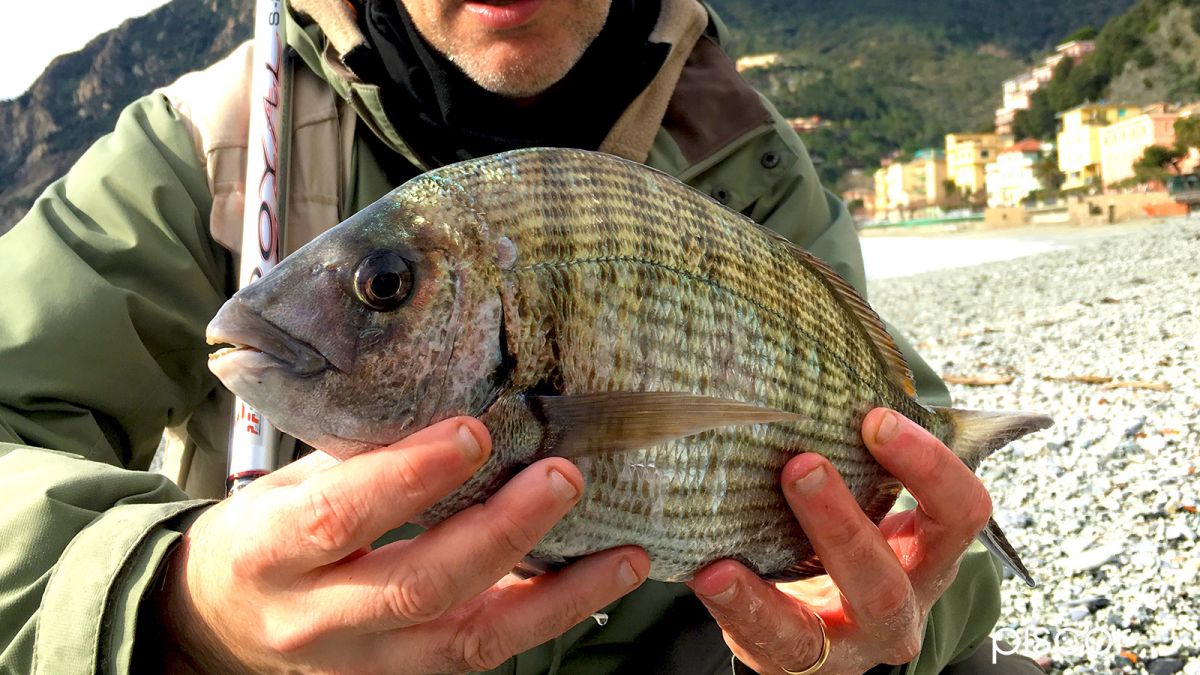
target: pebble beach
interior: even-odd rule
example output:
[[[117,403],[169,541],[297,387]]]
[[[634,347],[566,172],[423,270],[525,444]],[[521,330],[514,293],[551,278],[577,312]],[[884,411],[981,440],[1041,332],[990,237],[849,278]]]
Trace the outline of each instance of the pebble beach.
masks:
[[[1006,261],[874,281],[869,285],[872,304],[915,343],[928,362],[950,382],[956,407],[987,410],[1032,410],[1052,415],[1056,426],[1006,446],[984,463],[979,472],[992,495],[996,518],[1040,584],[1032,590],[1015,578],[1004,579],[1002,613],[993,635],[1011,643],[1054,673],[1200,673],[1200,496],[1200,219],[1178,218],[1104,237],[1085,237],[1075,246]]]

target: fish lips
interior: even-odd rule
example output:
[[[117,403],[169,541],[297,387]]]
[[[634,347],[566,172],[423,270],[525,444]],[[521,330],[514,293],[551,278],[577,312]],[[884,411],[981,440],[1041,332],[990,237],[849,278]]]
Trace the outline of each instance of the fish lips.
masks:
[[[291,335],[256,312],[239,299],[235,298],[226,303],[208,325],[205,338],[209,344],[232,344],[232,348],[221,349],[209,356],[209,369],[226,384],[239,373],[256,372],[272,369],[282,370],[292,377],[311,377],[326,370],[331,363],[314,348]]]

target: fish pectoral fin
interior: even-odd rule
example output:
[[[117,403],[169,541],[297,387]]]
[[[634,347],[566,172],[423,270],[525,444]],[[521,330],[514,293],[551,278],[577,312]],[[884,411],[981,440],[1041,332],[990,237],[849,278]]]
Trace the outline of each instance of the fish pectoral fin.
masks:
[[[800,422],[809,419],[802,415],[745,402],[677,392],[606,392],[602,393],[550,396],[528,396],[527,401],[533,414],[541,419],[547,436],[542,443],[547,456],[577,457],[608,452],[635,450],[722,427],[779,422]]]

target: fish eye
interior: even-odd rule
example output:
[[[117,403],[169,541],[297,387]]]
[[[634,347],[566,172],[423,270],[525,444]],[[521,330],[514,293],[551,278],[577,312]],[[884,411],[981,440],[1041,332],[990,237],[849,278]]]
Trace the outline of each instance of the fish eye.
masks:
[[[379,311],[389,311],[398,307],[408,299],[413,289],[413,273],[411,263],[395,251],[382,249],[371,252],[358,263],[354,275],[355,292],[359,300],[372,309]]]

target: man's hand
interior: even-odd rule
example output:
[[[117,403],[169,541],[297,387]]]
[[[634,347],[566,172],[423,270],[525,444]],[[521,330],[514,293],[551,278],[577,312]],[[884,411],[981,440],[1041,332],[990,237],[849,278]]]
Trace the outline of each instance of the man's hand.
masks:
[[[991,515],[991,500],[979,479],[935,437],[897,413],[877,408],[865,418],[861,434],[874,457],[907,487],[921,505],[917,509],[887,516],[877,527],[870,522],[829,462],[817,454],[804,454],[792,459],[781,474],[785,496],[828,572],[828,576],[786,584],[769,584],[735,561],[716,562],[698,573],[690,585],[720,624],[726,640],[738,659],[760,673],[800,672],[817,662],[823,646],[818,615],[825,622],[832,648],[821,675],[858,674],[878,664],[905,664],[919,654],[928,610],[955,578],[961,556]]]
[[[553,638],[641,584],[650,563],[642,550],[629,546],[592,555],[557,573],[523,581],[505,576],[577,501],[584,480],[576,467],[564,459],[547,459],[526,468],[484,504],[467,509],[413,539],[371,550],[371,541],[405,523],[460,485],[481,465],[491,448],[487,430],[476,419],[458,418],[439,423],[396,444],[338,462],[319,452],[261,479],[203,514],[186,533],[184,544],[173,555],[157,608],[164,621],[173,673],[182,666],[201,672],[417,673],[491,669],[512,655]]]

